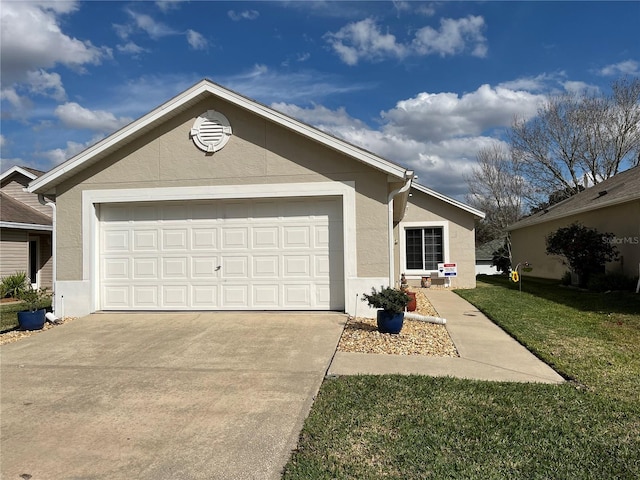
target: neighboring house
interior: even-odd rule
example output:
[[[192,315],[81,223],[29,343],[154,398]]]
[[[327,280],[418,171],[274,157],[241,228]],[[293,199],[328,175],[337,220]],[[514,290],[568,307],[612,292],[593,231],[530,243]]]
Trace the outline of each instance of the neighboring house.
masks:
[[[477,247],[475,252],[476,260],[476,275],[484,274],[485,275],[492,275],[500,273],[493,264],[493,253],[500,249],[504,244],[504,239],[498,239],[496,240],[492,240]]]
[[[416,279],[436,271],[438,262],[457,261],[460,272],[452,286],[474,287],[474,219],[483,213],[412,182],[414,172],[208,81],[204,80],[32,182],[29,191],[55,196],[57,216],[57,301],[65,310],[58,315],[80,315],[99,310],[335,310],[361,314],[368,309],[359,299],[373,287],[398,284],[401,272]]]
[[[630,277],[638,275],[640,260],[640,167],[635,167],[618,174],[561,202],[528,217],[510,226],[512,249],[512,265],[527,261],[534,267],[529,275],[546,278],[561,278],[568,269],[560,257],[547,255],[545,238],[552,233],[577,221],[587,227],[594,228],[603,233],[610,232],[615,235],[613,241],[620,253],[620,259],[607,265],[606,272],[620,272]]]
[[[0,276],[4,277],[19,272],[26,272],[33,286],[37,288],[52,288],[52,208],[39,202],[38,195],[26,191],[27,184],[45,172],[24,167],[14,166],[0,175]]]

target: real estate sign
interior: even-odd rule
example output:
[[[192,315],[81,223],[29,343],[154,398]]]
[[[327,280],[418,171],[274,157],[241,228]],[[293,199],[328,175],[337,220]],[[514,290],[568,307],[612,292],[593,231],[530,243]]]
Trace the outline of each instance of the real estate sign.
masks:
[[[438,268],[439,276],[444,277],[457,277],[457,263],[438,263]]]

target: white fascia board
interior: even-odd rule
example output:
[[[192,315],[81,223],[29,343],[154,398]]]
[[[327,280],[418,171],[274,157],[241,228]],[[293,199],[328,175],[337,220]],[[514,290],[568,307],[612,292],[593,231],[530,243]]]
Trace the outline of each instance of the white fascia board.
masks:
[[[203,80],[195,85],[139,119],[122,128],[103,140],[88,148],[30,183],[27,190],[32,193],[43,193],[44,189],[62,176],[75,170],[95,156],[115,146],[121,141],[162,118],[172,111],[200,95],[207,92],[231,103],[237,105],[296,132],[336,150],[340,151],[388,174],[404,179],[407,169],[327,134],[263,105],[217,85],[207,80]]]
[[[27,230],[52,231],[53,231],[52,225],[32,224],[13,222],[0,221],[0,228],[20,229]]]
[[[36,175],[18,166],[13,166],[2,174],[1,176],[0,174],[0,182],[14,173],[19,173],[32,180],[36,178]]]
[[[486,215],[485,213],[461,202],[451,198],[443,194],[437,192],[427,187],[420,184],[413,182],[412,187],[421,192],[430,195],[454,206],[468,212],[481,219],[484,219]]]

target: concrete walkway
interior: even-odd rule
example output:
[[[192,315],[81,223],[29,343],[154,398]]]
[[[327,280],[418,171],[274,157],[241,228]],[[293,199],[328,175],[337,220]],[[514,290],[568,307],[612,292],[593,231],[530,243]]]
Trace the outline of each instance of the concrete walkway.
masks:
[[[539,359],[492,322],[472,305],[451,291],[445,290],[434,290],[427,293],[427,297],[441,316],[447,319],[446,327],[459,353],[460,358],[365,354],[357,353],[337,352],[329,369],[328,375],[387,374],[415,374],[435,376],[449,376],[461,378],[496,381],[555,383],[563,383],[563,378],[550,367]]]

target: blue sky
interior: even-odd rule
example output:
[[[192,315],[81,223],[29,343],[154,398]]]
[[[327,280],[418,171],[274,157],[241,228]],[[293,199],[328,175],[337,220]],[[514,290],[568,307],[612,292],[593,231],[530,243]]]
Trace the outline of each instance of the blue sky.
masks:
[[[531,117],[546,94],[568,91],[606,92],[612,81],[623,75],[640,76],[640,2],[363,2],[241,2],[170,1],[164,2],[50,2],[1,0],[1,123],[0,136],[2,171],[16,164],[48,170],[204,78],[209,79],[416,171],[420,183],[462,200],[467,188],[462,176],[474,165],[476,152],[493,141],[502,139],[514,116]]]

